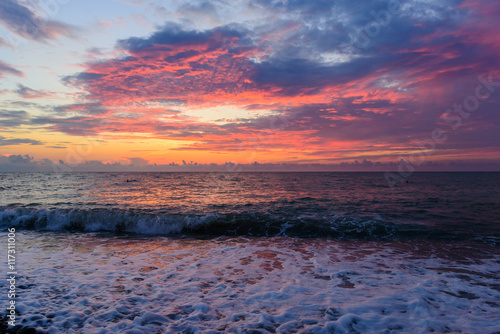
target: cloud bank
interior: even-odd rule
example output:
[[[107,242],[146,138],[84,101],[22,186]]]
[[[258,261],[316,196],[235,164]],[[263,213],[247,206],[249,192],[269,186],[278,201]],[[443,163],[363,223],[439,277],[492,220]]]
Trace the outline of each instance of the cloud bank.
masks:
[[[93,160],[87,161],[77,164],[68,164],[61,161],[55,162],[48,159],[36,160],[30,155],[15,155],[0,156],[0,172],[55,172],[59,173],[72,172],[203,172],[226,173],[259,172],[382,172],[393,171],[397,172],[400,165],[399,161],[389,162],[379,162],[367,160],[325,164],[313,163],[260,163],[256,162],[245,164],[230,162],[219,164],[211,163],[207,164],[190,161],[174,162],[166,164],[160,164],[150,163],[144,159],[135,157],[124,158],[119,162],[105,162]],[[471,162],[453,161],[444,163],[428,162],[420,166],[420,172],[438,171],[479,171],[500,172],[500,159],[495,161],[479,162]]]

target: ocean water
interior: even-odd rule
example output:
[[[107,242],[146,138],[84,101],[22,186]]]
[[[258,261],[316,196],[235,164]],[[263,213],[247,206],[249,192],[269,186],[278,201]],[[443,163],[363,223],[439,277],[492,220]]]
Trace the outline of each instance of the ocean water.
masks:
[[[414,173],[406,182],[389,187],[383,173],[0,173],[0,251],[6,259],[8,228],[16,228],[16,329],[32,328],[41,333],[281,333],[500,333],[500,173]],[[8,281],[0,280],[0,302],[7,307]],[[2,307],[1,316],[6,317],[6,307]]]

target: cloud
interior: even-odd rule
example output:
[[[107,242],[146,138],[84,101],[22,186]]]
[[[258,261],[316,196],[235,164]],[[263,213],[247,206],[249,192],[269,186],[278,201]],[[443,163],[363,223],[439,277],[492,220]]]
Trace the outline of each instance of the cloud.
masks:
[[[186,117],[182,117],[174,116],[178,113],[174,111],[169,115],[169,110],[154,110],[152,113],[156,115],[162,115],[167,121],[159,121],[151,116],[151,110],[145,110],[145,116],[141,113],[137,113],[137,117],[128,114],[111,116],[107,115],[93,116],[48,117],[36,117],[31,120],[31,124],[35,125],[44,126],[51,131],[55,131],[77,136],[81,136],[98,135],[102,133],[111,133],[117,135],[121,134],[125,137],[128,137],[127,133],[132,129],[136,133],[155,133],[158,138],[186,140],[198,139],[206,134],[215,134],[222,135],[223,131],[219,126],[194,121]]]
[[[21,84],[17,84],[17,88],[14,92],[18,94],[22,97],[26,99],[31,99],[47,97],[53,94],[53,93],[45,91],[46,90],[38,90],[32,89]]]
[[[6,40],[0,37],[0,47],[7,47],[12,48],[12,45],[6,41],[4,41]]]
[[[5,27],[14,33],[24,38],[40,42],[46,42],[62,36],[67,37],[74,37],[77,31],[75,27],[53,20],[42,18],[45,13],[41,7],[37,13],[32,9],[22,4],[15,0],[2,0],[0,3],[0,23]]]
[[[500,3],[491,1],[465,1],[459,4],[449,1],[434,2],[415,0],[401,2],[400,11],[381,18],[388,13],[388,2],[316,1],[299,0],[276,2],[255,0],[239,2],[243,9],[253,7],[259,14],[244,22],[223,17],[224,5],[232,14],[236,11],[231,4],[198,2],[177,8],[178,23],[168,22],[148,37],[132,37],[116,41],[121,56],[85,64],[85,70],[62,79],[67,85],[81,89],[87,95],[89,103],[86,107],[61,107],[59,111],[73,114],[64,117],[38,118],[33,122],[47,125],[50,129],[74,135],[108,133],[127,135],[127,131],[182,141],[175,150],[224,152],[247,151],[286,153],[293,157],[331,159],[372,156],[385,159],[416,150],[418,142],[429,138],[436,127],[447,130],[448,140],[442,144],[439,153],[445,155],[451,150],[463,154],[474,149],[500,150],[500,116],[497,111],[500,97],[494,94],[480,102],[480,109],[465,120],[462,127],[455,129],[442,119],[443,113],[472,94],[479,82],[477,77],[492,74],[495,82],[500,80],[500,40],[496,37],[495,13],[500,12]],[[218,107],[233,108],[233,115],[204,121],[199,111]],[[185,14],[207,12],[207,28],[194,29]],[[181,101],[175,107],[163,105],[159,101]]]
[[[15,154],[5,156],[0,154],[0,172],[43,172],[64,171],[68,171],[67,169],[63,168],[56,169],[54,164],[48,159],[36,160],[31,156],[29,155]]]
[[[28,164],[32,162],[34,158],[28,155],[10,155],[9,157],[8,155],[9,162],[12,163],[17,164],[15,163],[24,164]]]
[[[0,109],[0,129],[4,128],[13,128],[23,124],[25,124],[29,122],[29,115],[26,111],[22,110],[12,110]]]
[[[221,101],[234,92],[244,90],[244,86],[248,86],[244,79],[251,65],[246,55],[252,48],[251,40],[245,36],[246,32],[241,27],[234,25],[220,27],[207,31],[184,30],[179,24],[167,23],[158,31],[146,38],[133,37],[118,41],[118,47],[125,50],[129,55],[125,58],[93,62],[86,71],[62,79],[66,84],[88,90],[89,99],[107,103],[122,103],[165,99],[189,101],[210,101],[214,96],[220,96]]]
[[[0,60],[0,78],[7,74],[8,75],[13,75],[19,77],[20,77],[24,76],[23,72],[20,71],[14,68],[10,65]]]
[[[54,107],[54,112],[57,114],[78,113],[86,115],[101,115],[107,113],[107,109],[103,105],[102,103],[98,102],[92,102],[88,103],[82,103],[63,105]]]
[[[44,147],[55,149],[65,149],[68,147],[64,146],[46,146]]]
[[[131,162],[136,158],[127,158],[113,162],[106,162],[95,160],[86,161],[78,164],[68,164],[61,160],[56,163],[48,159],[36,160],[28,155],[15,154],[7,156],[0,155],[0,172],[24,171],[35,172],[139,172],[185,172],[189,171],[226,173],[231,172],[288,172],[293,171],[297,172],[304,171],[329,172],[334,171],[375,171],[379,172],[392,171],[398,171],[399,161],[382,162],[365,159],[360,161],[352,159],[344,162],[320,163],[303,162],[299,163],[260,163],[256,161],[249,163],[239,164],[229,161],[221,164],[209,163],[200,163],[192,161],[173,162],[166,164],[150,164],[140,158],[140,163],[136,164]],[[498,160],[469,162],[457,160],[448,162],[426,162],[419,168],[423,171],[441,171],[445,170],[452,171],[500,171],[500,164]]]
[[[130,165],[135,166],[145,166],[149,164],[148,160],[142,158],[136,157],[132,157],[134,158],[126,158],[130,161]]]
[[[232,27],[228,26],[206,31],[186,30],[180,25],[172,22],[168,22],[159,30],[147,38],[133,37],[118,41],[119,47],[135,53],[161,46],[159,50],[163,50],[167,51],[172,50],[165,46],[185,45],[190,46],[210,45],[206,50],[212,50],[220,48],[224,44],[228,43],[234,38],[242,38],[242,33],[238,31],[236,26]]]
[[[12,146],[24,144],[37,145],[43,145],[43,142],[37,140],[18,138],[14,138],[8,139],[2,136],[0,136],[0,146]]]
[[[46,128],[51,130],[78,136],[82,136],[93,135],[97,134],[104,130],[102,124],[106,124],[105,119],[101,119],[89,117],[72,116],[74,117],[63,118],[49,117],[35,117],[30,121],[34,125],[39,125],[46,126]]]

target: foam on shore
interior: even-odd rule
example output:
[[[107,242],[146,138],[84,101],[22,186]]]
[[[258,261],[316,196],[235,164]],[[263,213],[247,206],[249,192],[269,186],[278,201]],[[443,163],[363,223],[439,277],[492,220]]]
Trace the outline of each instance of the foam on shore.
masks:
[[[500,300],[498,264],[500,260],[495,246],[484,245],[478,250],[472,246],[442,243],[341,241],[319,239],[224,237],[206,240],[192,239],[124,237],[86,233],[22,232],[17,233],[18,249],[18,307],[20,324],[47,333],[131,333],[214,332],[242,333],[250,329],[257,333],[342,333],[359,332],[382,333],[472,332],[491,333],[499,330]],[[6,280],[0,280],[0,289],[5,292]]]

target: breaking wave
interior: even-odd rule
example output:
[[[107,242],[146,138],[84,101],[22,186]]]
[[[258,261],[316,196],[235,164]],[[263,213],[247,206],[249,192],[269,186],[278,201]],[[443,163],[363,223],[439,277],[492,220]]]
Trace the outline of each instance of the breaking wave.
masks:
[[[45,209],[15,208],[0,208],[0,226],[2,230],[13,226],[19,229],[43,231],[99,232],[128,233],[159,236],[187,235],[212,237],[217,236],[257,236],[261,237],[282,236],[310,238],[321,237],[352,240],[388,240],[414,238],[462,240],[471,238],[490,243],[497,243],[500,238],[496,236],[486,236],[444,231],[433,227],[414,224],[398,224],[371,217],[354,217],[339,215],[330,217],[288,216],[260,213],[241,213],[194,215],[186,214],[162,214],[135,210],[113,209]]]

